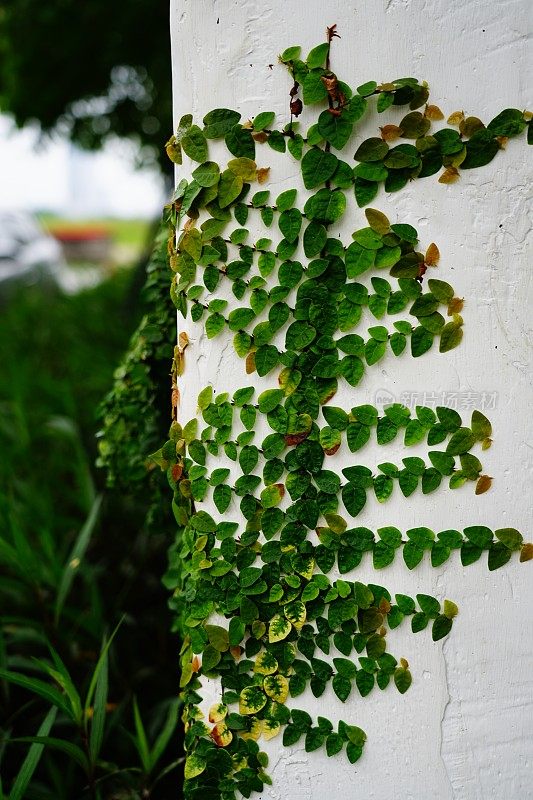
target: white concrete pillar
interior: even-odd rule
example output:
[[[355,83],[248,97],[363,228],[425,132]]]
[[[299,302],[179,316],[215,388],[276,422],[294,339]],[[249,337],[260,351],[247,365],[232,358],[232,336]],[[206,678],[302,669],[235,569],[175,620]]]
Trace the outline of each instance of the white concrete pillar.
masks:
[[[309,693],[288,704],[361,726],[369,736],[362,759],[352,767],[343,755],[328,759],[323,749],[306,755],[301,744],[284,749],[280,737],[265,744],[274,786],[265,788],[262,800],[352,800],[495,800],[533,797],[532,749],[533,641],[531,570],[514,558],[499,571],[488,573],[485,560],[463,569],[457,553],[445,565],[433,570],[427,559],[410,573],[400,559],[378,574],[368,559],[348,578],[382,584],[394,592],[452,598],[461,607],[452,634],[434,645],[428,631],[412,636],[408,624],[389,635],[393,654],[409,659],[414,684],[405,696],[391,689],[361,698],[354,691],[344,707],[329,689],[318,701]],[[531,157],[521,136],[487,166],[463,173],[460,182],[444,187],[435,176],[414,182],[396,194],[380,193],[371,205],[385,212],[392,221],[415,225],[423,247],[436,241],[442,255],[437,277],[452,283],[464,303],[465,336],[461,346],[446,355],[432,351],[420,359],[387,357],[357,388],[357,403],[373,402],[380,392],[398,400],[417,392],[420,405],[437,397],[452,406],[456,396],[459,410],[469,420],[471,406],[478,406],[493,421],[494,445],[483,454],[484,471],[495,478],[490,492],[476,497],[471,484],[453,492],[445,488],[425,498],[420,492],[406,500],[398,493],[386,504],[369,503],[356,524],[370,527],[427,525],[437,530],[484,524],[494,529],[512,525],[531,539],[532,428],[531,423],[531,276],[525,253],[532,229],[527,207]],[[488,121],[505,107],[531,108],[531,76],[526,59],[528,0],[362,0],[358,4],[337,0],[171,0],[175,119],[190,112],[199,124],[207,111],[219,107],[238,109],[244,118],[272,109],[286,122],[290,79],[276,56],[288,46],[300,43],[304,53],[323,40],[326,26],[336,23],[341,37],[333,42],[332,69],[353,88],[369,80],[388,81],[404,74],[428,81],[432,99],[447,115],[459,109]],[[198,392],[210,382],[218,393],[253,384],[266,389],[273,381],[246,375],[226,335],[210,342],[190,320],[179,320],[190,339],[181,387],[180,421],[194,417]],[[258,165],[270,166],[273,195],[299,184],[299,164],[264,147],[257,154]],[[379,115],[369,112],[342,156],[352,163],[356,145],[405,111]],[[356,462],[371,465],[419,453],[393,443],[388,451],[365,449]],[[344,243],[349,243],[351,232],[366,225],[363,211],[354,207],[342,227]],[[353,406],[353,395],[345,386],[334,404]],[[187,178],[194,166],[187,162],[176,171]],[[238,505],[230,516],[238,519]]]

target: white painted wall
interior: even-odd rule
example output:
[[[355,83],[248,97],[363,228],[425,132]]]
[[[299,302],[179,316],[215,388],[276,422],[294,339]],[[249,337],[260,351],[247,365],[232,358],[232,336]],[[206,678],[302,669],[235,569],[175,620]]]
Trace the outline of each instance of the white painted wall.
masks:
[[[369,736],[363,759],[352,767],[342,755],[330,760],[320,751],[307,755],[299,745],[286,750],[276,738],[267,745],[274,785],[263,793],[262,800],[349,800],[525,800],[533,797],[533,631],[531,565],[513,561],[490,575],[484,562],[463,569],[457,557],[435,571],[426,562],[411,573],[399,562],[378,575],[367,560],[357,571],[358,579],[383,583],[393,592],[424,592],[454,599],[461,608],[450,638],[433,645],[428,631],[414,636],[403,627],[389,634],[390,651],[409,660],[415,681],[404,697],[392,689],[360,699],[354,692],[344,708],[330,689],[317,701],[310,695],[298,699],[297,707],[362,726]],[[454,284],[457,294],[465,297],[465,336],[461,347],[444,356],[433,352],[418,360],[388,357],[366,376],[355,394],[346,387],[334,402],[345,407],[372,400],[381,389],[400,399],[405,392],[445,393],[449,405],[458,392],[459,409],[469,418],[468,403],[484,407],[494,426],[494,445],[483,457],[486,472],[495,478],[492,490],[476,498],[471,484],[453,492],[443,489],[428,497],[416,493],[407,502],[398,494],[382,506],[370,501],[357,522],[373,528],[392,523],[403,529],[425,524],[437,530],[474,524],[518,527],[530,540],[533,466],[531,411],[531,279],[525,251],[531,239],[531,220],[527,217],[531,159],[523,139],[511,142],[489,167],[465,172],[459,183],[445,188],[434,177],[422,180],[396,195],[380,194],[373,204],[395,221],[411,223],[418,229],[423,246],[436,241],[442,254],[438,277]],[[487,121],[504,107],[532,107],[530,62],[526,58],[529,0],[360,0],[358,4],[332,0],[172,0],[172,36],[176,118],[192,111],[198,120],[213,107],[237,108],[246,118],[262,110],[276,110],[285,121],[290,81],[275,56],[288,45],[301,44],[305,51],[323,40],[326,25],[337,23],[342,39],[334,42],[332,69],[353,86],[412,74],[429,82],[433,100],[448,114],[460,108]],[[209,343],[191,323],[179,321],[192,339],[181,384],[183,422],[194,415],[197,392],[211,381],[220,392],[250,383],[226,336]],[[297,168],[264,146],[257,161],[271,166],[275,193],[296,184]],[[343,230],[344,239],[365,223],[363,212],[353,207]],[[377,133],[378,116],[371,114],[360,128],[357,141]],[[370,447],[361,452],[361,462],[374,465],[384,457]],[[387,461],[406,455],[399,445],[387,452]],[[262,390],[272,381],[254,378]],[[355,138],[344,157],[352,160]]]

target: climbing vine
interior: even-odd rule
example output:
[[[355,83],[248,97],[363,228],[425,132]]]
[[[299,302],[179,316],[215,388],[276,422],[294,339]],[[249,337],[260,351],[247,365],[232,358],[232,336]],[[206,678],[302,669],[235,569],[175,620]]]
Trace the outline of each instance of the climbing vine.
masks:
[[[516,529],[475,526],[437,531],[422,526],[403,531],[391,525],[375,530],[358,524],[367,505],[386,502],[393,494],[429,493],[471,482],[477,495],[489,490],[492,479],[483,472],[481,456],[491,445],[492,425],[477,409],[467,421],[449,407],[409,409],[395,402],[380,414],[359,389],[366,373],[390,351],[396,358],[421,357],[437,345],[442,355],[459,345],[463,334],[462,301],[449,283],[433,276],[440,254],[434,242],[419,250],[418,232],[407,222],[392,222],[379,210],[366,207],[366,222],[345,246],[335,232],[353,194],[358,207],[368,206],[381,191],[398,192],[410,181],[440,173],[439,182],[454,183],[463,170],[486,166],[512,137],[531,130],[530,114],[507,108],[486,125],[477,118],[453,113],[446,127],[433,128],[444,116],[429,100],[428,86],[412,78],[360,85],[355,92],[331,71],[330,52],[335,25],[303,61],[299,47],[291,47],[279,57],[290,73],[289,122],[278,129],[274,113],[263,111],[244,123],[236,110],[216,109],[205,115],[202,128],[185,115],[167,146],[168,155],[180,165],[183,153],[198,164],[189,180],[179,181],[169,212],[173,301],[181,314],[191,320],[194,340],[182,331],[174,358],[174,418],[168,441],[156,455],[174,491],[173,508],[179,529],[166,578],[183,637],[181,682],[186,736],[185,798],[195,799],[248,797],[269,782],[267,757],[257,742],[281,735],[286,746],[303,740],[306,752],[324,747],[329,757],[343,751],[352,764],[361,757],[367,735],[353,723],[312,717],[292,702],[308,688],[318,698],[329,684],[341,702],[391,685],[404,694],[412,683],[408,661],[389,652],[388,632],[408,621],[414,634],[430,626],[434,642],[449,634],[458,606],[424,594],[392,596],[384,586],[331,577],[352,572],[369,552],[378,571],[400,557],[411,570],[426,558],[437,568],[457,549],[465,567],[487,554],[489,570],[500,568],[517,552],[523,561],[533,558],[533,549]],[[259,391],[253,384],[218,394],[210,384],[198,396],[198,414],[185,424],[178,422],[179,384],[187,351],[202,337],[230,337],[247,375],[272,378],[272,387]],[[399,464],[384,461],[373,471],[356,456],[352,465],[335,471],[336,451],[358,455],[370,440],[384,447],[400,436],[406,448],[425,442],[428,457],[406,455]],[[303,185],[271,197],[268,166],[258,167],[257,149],[265,145],[299,163]],[[391,106],[409,107],[398,125],[384,124],[379,135],[352,146],[353,129],[373,104],[380,115]],[[218,680],[219,696],[204,716],[202,677]],[[208,158],[211,140],[222,140],[231,158],[222,166]],[[347,410],[331,402],[342,385],[352,387],[353,406]],[[321,109],[304,135],[298,119],[305,107]],[[355,153],[355,168],[333,151]]]

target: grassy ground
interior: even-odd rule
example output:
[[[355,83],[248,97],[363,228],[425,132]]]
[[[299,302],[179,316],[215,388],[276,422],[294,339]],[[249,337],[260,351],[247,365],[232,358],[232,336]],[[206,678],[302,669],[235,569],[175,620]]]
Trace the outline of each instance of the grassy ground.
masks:
[[[165,570],[168,541],[163,534],[147,537],[141,526],[146,511],[142,498],[130,498],[105,491],[104,476],[94,469],[97,406],[111,385],[113,374],[142,312],[134,286],[138,281],[131,270],[119,270],[97,287],[68,297],[57,292],[45,293],[37,287],[0,302],[0,454],[0,666],[36,675],[35,658],[50,659],[45,640],[54,644],[82,695],[86,691],[103,638],[124,617],[111,653],[109,698],[110,709],[102,755],[108,762],[134,768],[139,765],[134,744],[132,698],[136,695],[151,738],[160,728],[176,695],[176,661],[165,592],[159,583]],[[13,737],[35,734],[49,707],[26,690],[0,681],[0,799],[18,770],[28,746],[11,743]],[[80,800],[86,796],[86,779],[72,760],[47,748],[27,796],[28,800]],[[140,771],[120,775],[120,795],[113,779],[100,797],[140,798],[139,777]],[[86,552],[72,562],[72,551],[87,523],[90,535]],[[76,742],[82,740],[63,717],[54,735]],[[121,226],[121,236],[140,243],[142,229],[134,224]],[[169,784],[163,780],[148,798],[165,798]],[[169,748],[170,761],[178,754],[176,743]],[[95,497],[103,491],[103,502],[99,509]]]

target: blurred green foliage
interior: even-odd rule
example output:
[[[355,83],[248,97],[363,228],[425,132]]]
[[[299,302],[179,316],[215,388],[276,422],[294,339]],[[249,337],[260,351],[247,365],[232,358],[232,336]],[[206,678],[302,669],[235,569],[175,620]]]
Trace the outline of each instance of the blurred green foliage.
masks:
[[[175,527],[167,516],[168,503],[162,504],[148,532],[146,516],[154,496],[151,481],[138,480],[134,497],[123,488],[106,489],[103,471],[94,469],[99,404],[112,385],[113,374],[146,307],[139,303],[129,271],[121,271],[95,288],[69,297],[34,287],[0,302],[0,350],[2,354],[0,389],[0,798],[47,800],[73,800],[77,798],[165,798],[175,791],[181,751],[176,732],[177,708],[176,700],[177,642],[170,634],[171,620],[161,579],[166,567],[166,552]]]
[[[164,171],[168,171],[163,145],[172,129],[170,50],[168,3],[152,3],[148,0],[132,0],[121,9],[103,0],[87,0],[83,4],[72,0],[17,0],[0,6],[0,106],[4,112],[10,113],[19,127],[36,120],[45,132],[58,130],[85,149],[95,149],[112,136],[129,137],[140,143],[143,149],[141,156],[145,162],[158,161]]]

